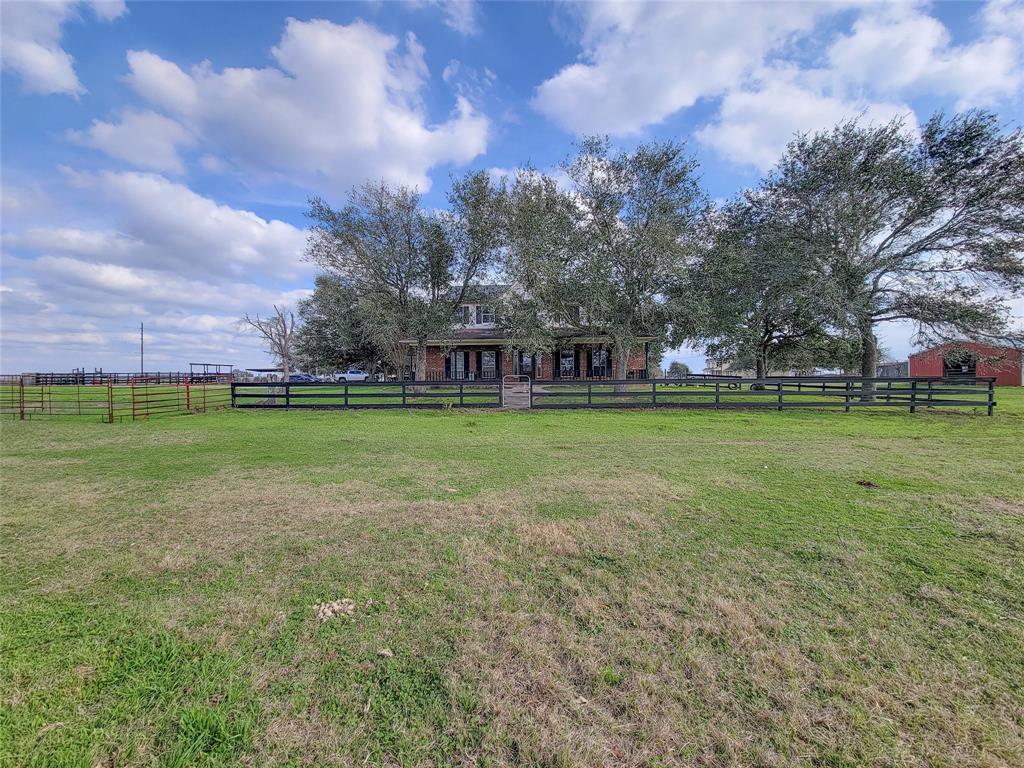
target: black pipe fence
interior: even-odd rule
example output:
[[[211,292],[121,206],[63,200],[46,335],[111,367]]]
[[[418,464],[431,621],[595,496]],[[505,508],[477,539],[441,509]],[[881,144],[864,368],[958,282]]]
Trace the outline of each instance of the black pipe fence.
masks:
[[[376,382],[317,382],[313,383],[273,382],[235,382],[231,384],[231,398],[233,407],[240,408],[339,409],[351,408],[374,409],[460,407],[484,408],[501,406],[501,388],[497,382],[457,380],[439,382],[418,381]]]
[[[919,408],[982,408],[991,416],[995,405],[994,378],[952,379],[928,378],[869,378],[852,376],[772,377],[757,379],[703,376],[681,379],[569,380],[538,380],[529,382],[528,406],[539,409],[607,408],[677,408],[744,409],[843,408],[884,407],[906,409],[913,414]],[[503,403],[502,382],[451,380],[426,382],[300,383],[231,383],[231,404],[238,408],[318,409],[379,408],[500,407]]]

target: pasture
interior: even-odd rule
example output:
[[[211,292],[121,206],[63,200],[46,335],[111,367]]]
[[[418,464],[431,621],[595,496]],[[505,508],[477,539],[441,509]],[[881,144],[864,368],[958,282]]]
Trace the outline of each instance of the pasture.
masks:
[[[74,418],[0,421],[0,766],[354,765],[707,766],[1014,766],[1024,762],[1024,390],[999,390],[993,418],[981,408],[929,412],[855,411],[463,411],[227,412],[109,424]]]

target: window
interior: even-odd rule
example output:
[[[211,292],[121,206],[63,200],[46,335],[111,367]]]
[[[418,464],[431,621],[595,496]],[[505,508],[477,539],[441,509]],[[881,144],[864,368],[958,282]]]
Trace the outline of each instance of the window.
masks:
[[[460,350],[454,350],[449,353],[449,372],[450,378],[460,380],[465,378],[465,359],[464,352]]]
[[[561,378],[575,378],[575,353],[573,349],[562,349],[559,355],[559,372]]]
[[[532,375],[533,371],[533,355],[526,353],[520,353],[519,373],[525,375]]]
[[[596,349],[591,352],[592,357],[591,376],[598,377],[606,377],[608,374],[608,351],[605,349]]]
[[[488,379],[492,379],[496,377],[496,352],[492,351],[483,351],[481,354],[481,378]]]
[[[461,305],[455,309],[453,322],[458,325],[468,325],[470,322],[470,310],[469,305]]]
[[[495,321],[495,310],[493,306],[477,306],[478,314],[478,323],[489,324],[493,324]]]

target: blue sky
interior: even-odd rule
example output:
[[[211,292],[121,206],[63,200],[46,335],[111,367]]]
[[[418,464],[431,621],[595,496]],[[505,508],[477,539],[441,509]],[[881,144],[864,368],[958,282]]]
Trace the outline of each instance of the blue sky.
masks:
[[[1024,81],[1024,3],[996,0],[986,3],[562,3],[386,2],[362,3],[188,2],[2,3],[2,255],[0,259],[0,371],[137,368],[137,323],[147,322],[147,369],[178,369],[197,359],[258,366],[266,359],[257,342],[237,328],[239,315],[298,300],[311,288],[312,270],[303,259],[306,196],[318,194],[339,205],[352,184],[377,178],[419,186],[428,206],[443,206],[448,176],[481,167],[497,174],[526,162],[548,170],[568,154],[576,136],[604,133],[624,148],[648,139],[683,138],[698,159],[707,193],[721,200],[758,181],[794,131],[821,129],[852,115],[882,121],[901,114],[911,126],[937,109],[993,108],[1010,127],[1021,124]],[[885,346],[897,357],[908,354],[910,328],[894,325],[883,332]],[[701,368],[703,356],[683,349],[668,356]]]

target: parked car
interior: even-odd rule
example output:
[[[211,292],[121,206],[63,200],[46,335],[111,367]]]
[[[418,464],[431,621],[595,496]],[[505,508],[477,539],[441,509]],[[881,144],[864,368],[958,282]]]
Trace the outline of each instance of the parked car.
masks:
[[[334,376],[335,380],[341,382],[366,382],[369,378],[369,374],[361,369],[351,368],[342,372],[336,372]]]
[[[288,379],[289,383],[315,383],[319,380],[315,376],[301,373],[297,373],[293,374],[290,374]]]

